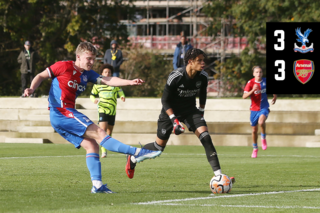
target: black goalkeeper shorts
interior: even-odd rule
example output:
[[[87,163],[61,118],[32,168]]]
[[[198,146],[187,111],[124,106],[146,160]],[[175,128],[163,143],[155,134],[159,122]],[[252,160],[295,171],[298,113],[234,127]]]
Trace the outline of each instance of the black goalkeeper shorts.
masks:
[[[108,122],[108,125],[114,126],[115,122],[115,115],[110,115],[103,113],[99,113],[99,122]]]
[[[190,131],[195,132],[197,128],[201,127],[202,126],[207,126],[206,122],[201,112],[200,112],[196,109],[182,116],[176,116],[179,121],[184,123]],[[173,125],[169,116],[163,111],[162,110],[159,116],[158,122],[157,137],[162,140],[168,140],[173,130]]]

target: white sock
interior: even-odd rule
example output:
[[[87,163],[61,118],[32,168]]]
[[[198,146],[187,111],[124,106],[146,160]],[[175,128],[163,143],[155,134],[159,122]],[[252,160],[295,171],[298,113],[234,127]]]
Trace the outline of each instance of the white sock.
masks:
[[[97,187],[95,188],[98,189],[103,185],[102,181],[98,180],[92,180],[92,181],[93,186]]]
[[[221,174],[221,169],[214,171],[215,176],[221,175],[222,173]]]
[[[140,153],[141,149],[142,148],[136,148],[136,152],[135,152],[134,156],[136,156]]]

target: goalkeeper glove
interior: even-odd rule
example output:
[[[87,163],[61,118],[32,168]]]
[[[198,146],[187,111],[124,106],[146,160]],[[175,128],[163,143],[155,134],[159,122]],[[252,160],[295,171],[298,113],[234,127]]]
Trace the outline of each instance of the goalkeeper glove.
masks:
[[[173,124],[173,131],[175,135],[179,135],[183,133],[184,133],[185,130],[180,121],[176,118],[174,114],[173,113],[170,117],[171,120]]]

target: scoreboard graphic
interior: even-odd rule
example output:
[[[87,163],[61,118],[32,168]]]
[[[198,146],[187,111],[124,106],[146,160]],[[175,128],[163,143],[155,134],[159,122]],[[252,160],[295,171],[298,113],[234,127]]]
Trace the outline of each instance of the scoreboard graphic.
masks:
[[[267,50],[266,58],[267,62],[266,67],[267,89],[267,94],[320,94],[320,23],[316,22],[297,22],[291,23],[267,22],[267,33],[266,42]]]

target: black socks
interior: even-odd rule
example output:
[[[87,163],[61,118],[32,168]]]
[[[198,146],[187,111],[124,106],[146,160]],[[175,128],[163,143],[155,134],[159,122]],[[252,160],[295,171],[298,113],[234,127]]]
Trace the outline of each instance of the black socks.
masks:
[[[164,149],[165,147],[159,145],[155,142],[150,142],[152,143],[149,143],[143,146],[144,150],[145,149],[156,151],[164,151]],[[130,169],[134,169],[136,165],[136,163],[133,163],[130,159]]]
[[[152,143],[149,143],[143,146],[143,148],[155,151],[161,151],[163,152],[165,148],[165,147],[159,145],[155,142],[150,142]]]
[[[209,164],[211,165],[213,171],[215,171],[221,169],[219,162],[218,156],[217,155],[216,150],[213,144],[210,136],[208,132],[206,130],[205,132],[201,133],[199,137],[200,140],[205,150]]]

